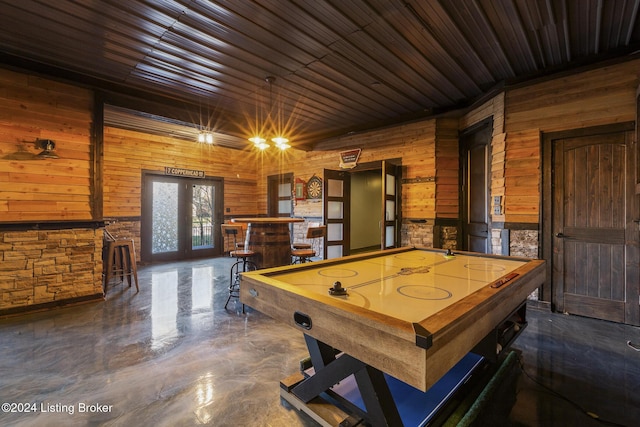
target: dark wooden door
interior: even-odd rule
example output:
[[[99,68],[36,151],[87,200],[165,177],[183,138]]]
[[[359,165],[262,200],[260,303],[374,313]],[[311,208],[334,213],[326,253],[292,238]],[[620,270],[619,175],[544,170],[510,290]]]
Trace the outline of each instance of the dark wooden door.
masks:
[[[490,253],[489,223],[490,219],[489,210],[490,203],[489,196],[489,167],[491,132],[492,128],[491,123],[484,123],[480,127],[472,129],[461,135],[462,183],[461,201],[462,213],[462,241],[463,249],[483,253]]]
[[[552,279],[556,309],[563,312],[623,323],[638,324],[638,226],[634,221],[637,217],[634,189],[634,169],[635,155],[632,151],[632,132],[616,132],[612,133],[567,137],[553,141],[553,209],[552,232],[553,258]]]

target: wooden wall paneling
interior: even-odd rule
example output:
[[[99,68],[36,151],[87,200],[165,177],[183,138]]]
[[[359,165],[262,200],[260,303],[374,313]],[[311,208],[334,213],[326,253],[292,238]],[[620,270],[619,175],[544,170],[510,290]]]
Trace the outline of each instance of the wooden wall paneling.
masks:
[[[535,223],[539,222],[540,202],[540,182],[541,178],[540,151],[540,132],[536,129],[518,132],[510,132],[508,136],[504,168],[505,187],[504,194],[504,211],[505,221],[519,223]]]
[[[635,120],[634,95],[638,82],[638,70],[640,66],[640,59],[564,77],[519,88],[507,89],[506,100],[508,114],[505,119],[507,132],[513,132],[536,129],[547,132],[581,128]]]
[[[195,142],[109,127],[105,129],[104,190],[104,205],[105,217],[124,217],[141,216],[141,170],[157,171],[163,174],[165,166],[199,170],[204,170],[207,176],[223,177],[225,194],[224,201],[226,215],[257,215],[257,195],[256,174],[257,164],[254,156],[242,151],[222,147],[199,144]]]
[[[4,211],[1,221],[8,221],[92,219],[91,186],[91,139],[93,94],[86,89],[26,74],[0,69],[0,202]],[[55,150],[60,158],[41,160],[34,156],[41,151],[35,144],[36,139],[52,139],[56,145]]]
[[[300,150],[292,150],[285,161],[276,156],[265,154],[258,164],[260,177],[258,183],[259,213],[266,213],[266,191],[266,185],[260,184],[266,181],[266,176],[289,172],[305,180],[314,175],[322,177],[323,169],[339,169],[339,152],[353,148],[362,148],[359,164],[395,158],[402,158],[402,166],[405,172],[404,179],[435,176],[435,135],[436,123],[434,119],[411,123],[360,134],[350,135],[323,142],[322,151],[305,152]],[[435,215],[434,192],[435,187],[434,183],[411,186],[404,185],[402,190],[403,198],[402,212],[404,218],[431,218]],[[313,211],[314,216],[322,216],[321,207],[319,203]],[[405,191],[416,195],[417,199],[406,195]],[[305,212],[309,213],[308,204],[303,206]],[[422,197],[425,193],[430,194],[429,198]],[[294,215],[298,213],[294,206]]]
[[[435,209],[436,207],[435,217],[440,218],[459,218],[460,213],[459,198],[459,173],[460,165],[459,150],[458,119],[437,119],[436,138],[435,157],[436,167],[435,176],[436,180]]]

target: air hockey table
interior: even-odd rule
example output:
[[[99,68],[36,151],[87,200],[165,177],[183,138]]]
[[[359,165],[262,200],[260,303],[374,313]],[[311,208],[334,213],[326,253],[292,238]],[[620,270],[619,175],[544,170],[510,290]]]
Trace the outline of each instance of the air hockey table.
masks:
[[[526,325],[526,298],[545,281],[544,261],[521,258],[423,248],[400,248],[297,265],[259,270],[241,274],[240,302],[303,332],[312,363],[281,383],[281,395],[296,407],[308,413],[322,425],[351,425],[394,426],[429,425],[429,420],[454,391],[449,389],[463,385],[483,359],[493,359],[508,347]],[[330,402],[337,411],[327,410],[327,405],[315,405],[319,399]],[[420,402],[421,397],[432,403]]]

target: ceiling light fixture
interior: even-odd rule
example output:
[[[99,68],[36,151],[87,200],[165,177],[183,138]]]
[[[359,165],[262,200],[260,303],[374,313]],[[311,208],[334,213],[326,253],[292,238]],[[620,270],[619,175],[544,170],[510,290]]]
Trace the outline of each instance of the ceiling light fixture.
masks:
[[[213,135],[211,132],[207,131],[203,131],[201,130],[198,135],[198,142],[201,143],[213,144],[214,140]]]
[[[273,117],[272,113],[273,111],[273,84],[275,81],[275,77],[271,76],[267,76],[265,80],[269,85],[269,107],[267,117],[267,122],[272,129],[276,128],[278,129],[278,136],[272,137],[271,140],[278,149],[285,150],[291,147],[288,143],[289,139],[279,134],[279,130],[281,129],[281,122],[280,124],[281,117],[280,112],[277,113],[277,124]],[[257,149],[264,150],[270,147],[266,139],[258,134],[248,139],[254,144]],[[257,128],[260,129],[259,123]]]

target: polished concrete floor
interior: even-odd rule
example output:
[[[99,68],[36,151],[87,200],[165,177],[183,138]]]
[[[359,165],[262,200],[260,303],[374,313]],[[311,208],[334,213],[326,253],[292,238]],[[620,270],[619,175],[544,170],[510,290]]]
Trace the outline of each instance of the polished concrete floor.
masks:
[[[299,362],[307,353],[301,333],[250,309],[244,315],[233,301],[225,311],[230,259],[219,259],[148,266],[139,269],[140,293],[122,284],[111,285],[105,301],[0,319],[0,426],[189,426],[202,425],[225,426],[316,426],[309,417],[291,407],[279,397],[279,381],[299,369]],[[640,353],[626,343],[640,343],[640,328],[528,309],[529,326],[513,345],[521,356],[524,373],[518,371],[516,399],[509,416],[499,422],[505,426],[561,426],[640,425]]]

